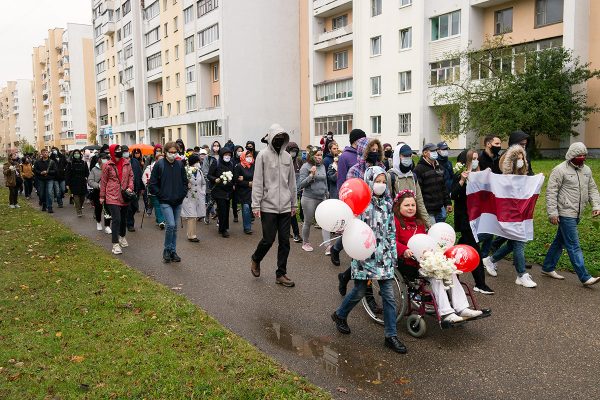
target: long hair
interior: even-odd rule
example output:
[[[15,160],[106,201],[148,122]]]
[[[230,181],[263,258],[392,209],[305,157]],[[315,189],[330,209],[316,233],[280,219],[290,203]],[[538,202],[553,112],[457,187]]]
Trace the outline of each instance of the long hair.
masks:
[[[471,167],[473,160],[473,156],[476,152],[477,154],[476,150],[472,149],[470,149],[467,151],[466,158],[466,171],[472,171]],[[479,166],[475,171],[479,171],[480,170]]]
[[[400,209],[402,203],[404,199],[411,198],[415,199],[415,203],[417,203],[416,194],[411,190],[404,190],[399,192],[394,200],[393,209],[394,215],[399,221],[402,228],[406,227],[405,217],[401,214]],[[416,212],[415,217],[417,225],[426,225],[425,220],[418,207],[416,207]]]

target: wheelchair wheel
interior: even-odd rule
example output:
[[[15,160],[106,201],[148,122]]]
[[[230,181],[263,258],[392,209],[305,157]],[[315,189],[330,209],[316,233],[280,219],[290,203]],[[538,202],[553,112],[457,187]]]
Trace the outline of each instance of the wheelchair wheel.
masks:
[[[415,338],[419,338],[424,336],[427,330],[426,322],[423,317],[415,314],[411,314],[411,315],[407,317],[407,321],[406,322],[408,333]]]
[[[380,293],[379,284],[377,280],[369,280],[368,285],[367,294],[363,297],[362,302],[364,308],[368,315],[376,322],[382,325],[384,324],[383,311],[383,302]],[[399,272],[395,271],[393,286],[394,297],[396,305],[396,322],[400,321],[406,311],[408,295],[408,291],[403,279]]]

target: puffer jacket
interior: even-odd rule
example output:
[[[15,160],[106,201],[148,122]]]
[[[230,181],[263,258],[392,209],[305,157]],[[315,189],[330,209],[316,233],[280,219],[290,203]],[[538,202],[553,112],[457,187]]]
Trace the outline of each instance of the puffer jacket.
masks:
[[[212,194],[213,199],[231,199],[233,194],[234,182],[233,180],[225,183],[219,178],[226,172],[230,172],[233,178],[234,167],[233,162],[233,156],[231,161],[227,162],[223,161],[223,156],[227,153],[231,154],[232,150],[227,147],[223,147],[220,151],[219,159],[217,163],[213,164],[209,170],[208,175],[208,181],[213,185]],[[217,178],[220,182],[217,183]]]
[[[89,175],[87,164],[82,160],[74,160],[67,164],[65,179],[66,184],[69,188],[71,193],[74,195],[87,195],[87,179]]]
[[[501,156],[499,164],[502,174],[524,175],[528,175],[529,173],[528,163],[526,157],[526,152],[521,146],[517,144],[512,146]],[[523,157],[524,163],[523,167],[519,168],[516,167],[516,164],[519,158],[519,154]]]
[[[434,161],[434,165],[429,164],[425,159],[421,158],[414,170],[414,173],[418,181],[426,208],[429,214],[436,214],[440,212],[442,207],[447,206],[451,204],[449,194],[446,188],[444,177],[444,171],[437,162]]]
[[[134,190],[133,174],[131,166],[128,160],[125,160],[123,165],[122,174],[119,181],[117,166],[111,158],[102,168],[102,175],[100,183],[100,199],[101,203],[109,204],[123,207],[127,205],[123,200],[121,192],[121,188],[124,189]]]
[[[297,207],[296,178],[292,158],[288,152],[284,150],[289,142],[289,136],[279,125],[275,124],[271,126],[268,135],[268,147],[258,153],[255,163],[255,168],[252,195],[252,210],[257,211],[279,214],[290,212]],[[272,140],[278,134],[283,134],[285,139],[282,148],[278,154],[272,144]]]

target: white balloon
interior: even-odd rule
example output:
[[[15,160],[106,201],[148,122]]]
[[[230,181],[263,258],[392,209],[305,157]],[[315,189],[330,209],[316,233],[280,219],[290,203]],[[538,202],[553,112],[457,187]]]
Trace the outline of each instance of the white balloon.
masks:
[[[350,222],[355,218],[351,208],[347,204],[340,200],[334,199],[328,199],[319,204],[315,212],[315,218],[320,227],[324,230],[330,232],[341,232],[345,230]]]
[[[456,237],[456,233],[452,226],[443,222],[432,225],[428,232],[428,235],[433,238],[442,250],[445,250],[455,245]]]
[[[376,238],[372,229],[364,222],[358,219],[353,219],[343,232],[342,241],[344,247],[344,251],[353,259],[361,261],[365,260],[370,257],[374,253],[376,245]]]
[[[416,234],[408,241],[407,245],[409,249],[413,252],[416,259],[419,260],[423,256],[424,252],[429,251],[434,251],[439,248],[435,240],[431,237],[425,234]]]

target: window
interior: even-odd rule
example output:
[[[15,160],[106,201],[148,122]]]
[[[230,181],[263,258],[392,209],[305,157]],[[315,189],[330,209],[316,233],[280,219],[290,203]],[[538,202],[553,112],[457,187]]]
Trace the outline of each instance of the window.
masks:
[[[193,35],[185,39],[184,43],[185,47],[185,53],[186,55],[192,53],[194,50],[194,37]]]
[[[410,135],[411,131],[411,114],[409,113],[402,113],[400,114],[399,115],[399,135]]]
[[[430,64],[431,70],[431,85],[435,85],[449,83],[456,81],[460,79],[460,59],[452,59]]]
[[[97,82],[97,90],[98,92],[103,91],[107,89],[107,83],[106,79],[103,79]]]
[[[147,21],[148,20],[150,20],[159,15],[160,12],[159,1],[157,0],[145,9],[145,13]]]
[[[432,27],[431,40],[433,41],[460,34],[460,10],[454,12],[437,16],[431,19],[431,29]]]
[[[105,43],[104,41],[99,44],[95,46],[95,52],[96,56],[103,55],[106,49],[106,41]]]
[[[163,11],[166,11],[167,10],[168,0],[163,0]]]
[[[341,99],[352,98],[353,94],[353,79],[346,79],[338,81],[320,84],[315,86],[316,100],[318,102],[323,102],[337,100]]]
[[[217,63],[212,65],[212,76],[213,82],[215,82],[219,81],[219,64]]]
[[[400,49],[410,49],[412,46],[412,27],[411,27],[400,30]]]
[[[382,0],[371,0],[371,17],[374,17],[381,14],[382,12]]]
[[[106,69],[106,62],[104,61],[99,62],[101,63],[96,64],[96,73],[98,74],[104,72]]]
[[[405,71],[399,73],[399,92],[406,92],[411,90],[412,89],[412,85],[411,81],[412,75],[411,71]]]
[[[165,82],[165,86],[167,91],[171,90],[170,89],[170,77],[166,77]]]
[[[150,71],[158,68],[162,66],[161,59],[161,53],[159,52],[155,54],[148,57],[147,58],[147,71]]]
[[[172,105],[171,103],[167,103],[167,116],[170,116],[172,113]]]
[[[165,38],[168,37],[168,23],[164,23],[164,36]]]
[[[495,34],[499,35],[514,31],[513,30],[512,24],[513,22],[513,11],[512,7],[507,9],[501,10],[495,12]]]
[[[564,0],[536,0],[535,19],[535,28],[540,27],[546,25],[562,22],[563,18]]]
[[[200,17],[212,11],[217,8],[218,8],[218,0],[199,0],[197,4],[198,13],[198,17]]]
[[[188,112],[197,110],[196,109],[196,95],[191,95],[186,97],[186,104],[187,110]]]
[[[94,37],[96,38],[102,35],[102,25],[98,25],[94,30]]]
[[[179,45],[177,45],[174,47],[175,55],[175,60],[178,60],[179,58]]]
[[[173,20],[174,30],[174,32],[178,31],[179,27],[178,25],[178,21],[179,21],[177,16],[175,16]]]
[[[133,79],[133,67],[129,67],[124,70],[123,79],[125,84]]]
[[[381,36],[379,36],[371,38],[371,56],[376,56],[381,55]]]
[[[470,75],[472,80],[485,79],[489,77],[490,68],[489,57],[483,56],[484,55],[473,54],[470,59]]]
[[[402,7],[407,6],[412,4],[412,0],[401,0],[400,5]]]
[[[345,51],[334,53],[333,58],[333,69],[336,70],[344,69],[348,67],[348,52],[346,49]]]
[[[199,136],[204,137],[220,136],[222,134],[221,127],[216,119],[212,121],[204,121],[198,123],[198,130]]]
[[[123,39],[125,39],[131,35],[132,29],[131,22],[130,22],[123,26]]]
[[[176,87],[180,87],[180,73],[176,73],[175,77],[176,79]]]
[[[187,67],[185,72],[186,76],[186,83],[190,83],[195,81],[195,66],[189,66],[191,67]]]
[[[123,17],[128,14],[131,10],[131,7],[130,0],[127,0],[127,1],[123,3],[122,8],[122,13]]]
[[[330,131],[337,135],[344,135],[348,134],[352,130],[353,116],[351,113],[346,115],[340,115],[317,118],[315,118],[315,134],[318,136],[324,136]]]
[[[118,29],[116,33],[117,38],[117,42],[120,42],[122,39],[122,33],[121,29]]]
[[[146,46],[148,46],[157,42],[160,40],[159,32],[159,28],[157,27],[145,34],[145,38]]]
[[[193,10],[193,5],[184,10],[184,24],[187,24],[193,21],[194,17]]]
[[[211,43],[219,39],[218,23],[203,30],[198,33],[199,41],[199,48],[206,46]]]
[[[123,51],[124,51],[124,55],[125,61],[133,56],[133,48],[132,44],[130,44],[126,46]]]
[[[504,49],[497,53],[497,55],[491,61],[491,67],[493,75],[508,74],[512,74],[512,70],[513,50],[511,49]]]
[[[169,50],[167,50],[169,49],[165,50],[165,64],[168,64],[170,60],[169,55]]]
[[[217,108],[218,107],[220,106],[220,96],[218,95],[214,95],[213,98],[213,107]]]
[[[181,102],[179,99],[176,103],[176,108],[178,116],[180,113],[181,115]]]
[[[381,134],[381,116],[371,116],[371,132],[374,134]]]
[[[336,30],[346,26],[348,25],[348,16],[349,15],[345,14],[344,15],[338,16],[332,19],[332,30]]]
[[[381,95],[381,76],[375,76],[377,77],[372,77],[370,78],[371,88],[371,95],[374,96]]]

